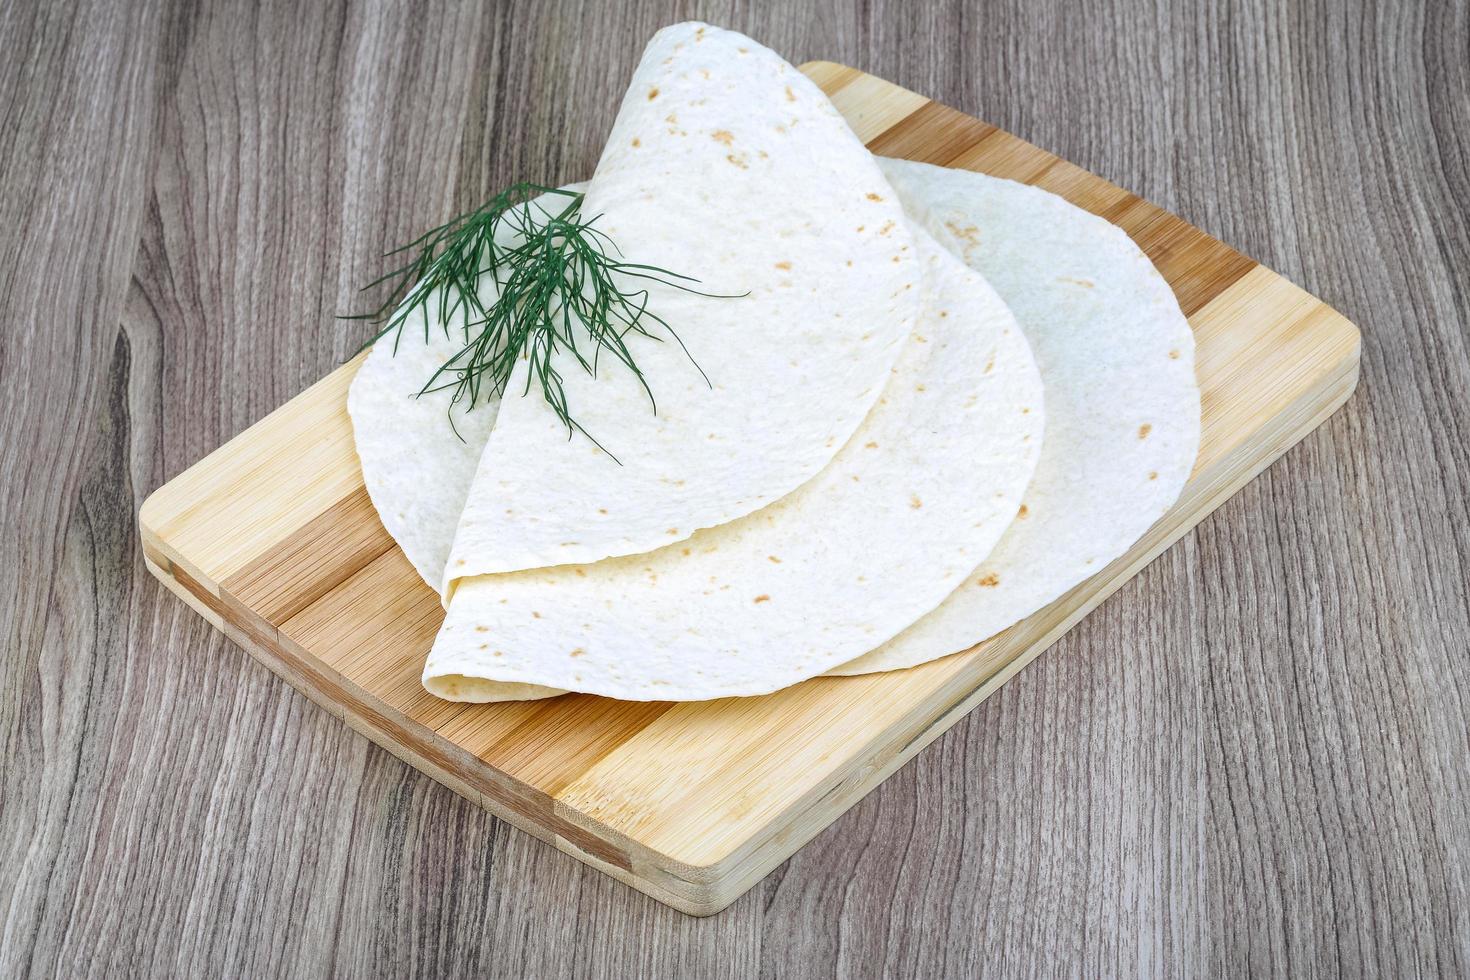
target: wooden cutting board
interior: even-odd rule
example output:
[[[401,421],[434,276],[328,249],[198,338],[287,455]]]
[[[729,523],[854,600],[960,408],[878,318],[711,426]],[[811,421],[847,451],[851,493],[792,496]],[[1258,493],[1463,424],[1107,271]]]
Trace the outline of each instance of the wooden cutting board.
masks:
[[[706,915],[726,906],[1017,672],[1127,579],[1322,421],[1352,393],[1358,377],[1359,335],[1352,323],[1314,297],[1167,212],[1001,130],[851,68],[814,62],[803,68],[829,95],[873,152],[980,171],[1045,187],[1125,228],[1168,278],[1196,335],[1204,434],[1197,468],[1177,505],[1127,554],[1036,615],[967,652],[894,674],[815,679],[765,697],[702,703],[627,703],[579,694],[536,702],[475,706],[438,701],[419,686],[420,668],[442,617],[440,605],[380,525],[361,480],[344,399],[359,360],[336,371],[152,494],[139,517],[148,566],[165,584],[269,668],[388,751],[533,835],[678,909]]]

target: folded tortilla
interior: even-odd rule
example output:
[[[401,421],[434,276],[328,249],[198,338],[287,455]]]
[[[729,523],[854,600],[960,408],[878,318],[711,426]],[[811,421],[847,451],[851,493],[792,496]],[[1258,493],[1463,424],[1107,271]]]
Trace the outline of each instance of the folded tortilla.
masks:
[[[950,598],[895,639],[832,673],[855,674],[908,667],[965,649],[1029,616],[1126,552],[1176,501],[1194,466],[1200,439],[1200,394],[1195,375],[1193,335],[1169,285],[1124,231],[1044,190],[971,172],[884,158],[883,170],[911,216],[990,282],[1013,311],[1037,358],[1045,387],[1047,418],[1041,458],[1016,520],[993,551]]]
[[[445,572],[445,597],[466,577],[643,553],[687,538],[698,530],[732,521],[780,499],[813,477],[850,438],[878,397],[919,311],[920,268],[903,215],[875,161],[817,86],[777,55],[740,34],[692,23],[663,29],[649,42],[624,100],[582,206],[627,259],[697,278],[699,290],[738,298],[713,298],[640,280],[627,285],[649,287],[648,309],[670,325],[680,341],[629,337],[630,350],[652,389],[657,412],[635,374],[605,357],[596,379],[563,357],[558,361],[571,414],[593,439],[569,434],[532,381],[530,398],[517,396],[526,386],[526,361],[512,378],[472,485]]]
[[[919,246],[926,270],[924,316],[906,343],[878,405],[828,467],[797,491],[745,518],[697,532],[687,540],[647,554],[462,580],[425,666],[423,681],[429,692],[454,700],[482,701],[541,696],[565,688],[631,700],[697,700],[768,692],[818,674],[880,644],[936,606],[990,550],[1012,520],[1039,454],[1043,423],[1041,385],[1033,359],[1009,311],[981,278],[920,233]],[[493,436],[480,470],[494,463]]]

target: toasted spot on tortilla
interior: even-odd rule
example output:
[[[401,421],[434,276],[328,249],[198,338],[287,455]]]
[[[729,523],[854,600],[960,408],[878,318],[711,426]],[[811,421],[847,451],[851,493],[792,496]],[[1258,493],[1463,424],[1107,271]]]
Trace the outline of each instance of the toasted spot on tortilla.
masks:
[[[631,145],[636,148],[641,146],[641,142],[639,138],[636,137],[631,140]]]
[[[1081,278],[1077,278],[1061,276],[1056,281],[1075,284],[1088,289],[1094,288],[1095,284],[1092,280]]]
[[[598,508],[598,512],[605,515],[608,514],[608,510],[605,508]]]
[[[773,563],[780,564],[782,559],[774,555],[769,555],[768,560]]]
[[[484,643],[479,645],[479,649],[484,650],[489,648],[488,643]]]
[[[1148,476],[1149,481],[1157,480],[1159,474],[1155,471],[1151,471]]]
[[[870,441],[865,444],[865,448],[873,449],[878,448],[878,443],[875,441]]]
[[[1028,516],[1029,511],[1027,505],[1023,504],[1019,508],[1016,516],[1019,519],[1023,519]]]
[[[775,268],[788,271],[792,268],[790,261],[782,261],[774,264]]]
[[[678,528],[668,528],[665,533],[672,536],[678,536],[679,532]]]
[[[915,392],[923,392],[927,390],[925,385],[921,384],[917,384],[915,387]]]
[[[790,86],[785,86],[785,93],[787,101],[793,102],[797,101],[795,94]]]
[[[585,570],[580,568],[576,568],[575,573],[580,577],[585,577]]]
[[[503,657],[504,655],[503,651],[499,650],[494,650],[491,656],[498,657]]]
[[[957,237],[970,244],[978,244],[979,228],[974,225],[970,225],[963,227],[952,221],[946,221],[945,226],[949,231]]]
[[[715,141],[727,146],[732,145],[734,137],[732,133],[726,130],[716,130],[711,134],[711,138]]]
[[[995,587],[999,585],[999,579],[998,575],[992,572],[977,580],[976,584],[980,587]]]
[[[585,649],[578,647],[570,651],[569,656],[572,658],[576,658],[585,655]]]
[[[681,554],[687,556],[691,554],[691,549],[687,547],[682,549]]]
[[[1172,359],[1178,359],[1180,356],[1180,351],[1176,350],[1170,350],[1168,356]]]
[[[482,625],[478,625],[474,628],[476,632],[488,632],[489,629],[488,626]]]
[[[748,169],[748,165],[745,157],[734,154],[729,154],[726,158],[728,162],[742,169]]]
[[[923,505],[921,499],[916,495],[911,495],[909,505],[911,509],[920,509]]]
[[[866,197],[869,201],[880,202],[884,200],[879,194],[872,192],[867,192]]]
[[[759,603],[766,602],[770,600],[770,596],[766,594],[755,596],[754,603]]]
[[[651,101],[657,98],[659,94],[659,89],[656,87],[654,87],[649,90],[647,97],[649,101]]]
[[[466,559],[459,559],[455,561],[456,567],[463,567],[466,563]]]
[[[1138,430],[1138,438],[1141,440],[1147,438],[1152,428],[1151,424],[1145,423],[1140,426]]]

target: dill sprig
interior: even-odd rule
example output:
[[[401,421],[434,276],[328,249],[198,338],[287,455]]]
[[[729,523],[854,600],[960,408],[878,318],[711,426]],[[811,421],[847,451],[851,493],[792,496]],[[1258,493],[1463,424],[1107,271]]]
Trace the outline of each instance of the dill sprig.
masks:
[[[523,395],[536,383],[570,436],[577,430],[602,447],[573,417],[553,356],[563,351],[594,378],[604,352],[635,374],[656,413],[654,395],[627,342],[631,334],[662,342],[664,332],[675,341],[709,384],[709,380],[670,325],[647,308],[649,292],[644,283],[656,283],[707,296],[691,286],[699,280],[658,267],[625,261],[615,243],[594,225],[598,217],[582,217],[583,193],[519,182],[482,204],[386,255],[412,254],[413,258],[363,288],[393,284],[380,308],[348,318],[384,324],[369,344],[394,331],[395,353],[404,324],[415,311],[423,311],[426,343],[432,320],[441,324],[448,339],[451,318],[463,313],[465,345],[429,377],[419,395],[452,388],[451,413],[456,404],[472,409],[484,397],[504,394],[518,359],[524,354],[530,362]],[[481,300],[481,284],[485,276],[493,278],[495,298],[488,307]],[[562,207],[532,200],[544,196],[566,199]]]

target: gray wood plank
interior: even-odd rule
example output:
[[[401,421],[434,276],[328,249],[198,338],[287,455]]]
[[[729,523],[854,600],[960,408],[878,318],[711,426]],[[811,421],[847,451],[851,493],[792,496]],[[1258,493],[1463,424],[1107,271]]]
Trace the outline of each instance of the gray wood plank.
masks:
[[[1470,440],[1464,403],[1470,384],[1470,23],[1460,3],[1034,3],[507,3],[479,6],[158,2],[9,4],[0,16],[0,300],[0,378],[12,396],[0,418],[3,637],[0,694],[0,974],[580,976],[1357,975],[1470,973]],[[216,635],[147,576],[136,545],[135,510],[147,492],[348,357],[364,333],[339,320],[385,246],[511,180],[586,177],[643,39],[660,25],[690,15],[743,29],[789,56],[844,61],[984,117],[1160,203],[1324,296],[1364,329],[1364,382],[1348,406],[1012,682],[729,910],[704,921],[670,911],[506,826],[367,744]]]

